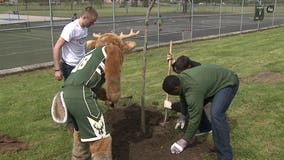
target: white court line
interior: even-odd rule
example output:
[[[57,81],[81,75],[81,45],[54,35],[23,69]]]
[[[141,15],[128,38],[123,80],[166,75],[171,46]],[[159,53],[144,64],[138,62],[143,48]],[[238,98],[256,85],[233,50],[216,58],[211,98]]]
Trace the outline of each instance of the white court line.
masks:
[[[35,22],[46,21],[50,21],[50,17],[48,16],[37,16],[25,15],[21,15],[20,13],[19,18],[17,14],[0,14],[0,24],[10,24],[24,22]],[[67,20],[71,18],[57,17],[53,17],[53,20]],[[9,18],[13,20],[8,20]],[[16,19],[20,18],[19,19],[19,20]]]
[[[52,53],[51,49],[45,48],[41,48],[39,49],[25,50],[26,51],[16,52],[18,53],[13,52],[9,54],[0,55],[0,57],[8,56],[17,55],[23,55],[21,54],[32,55],[43,54],[44,53],[45,55],[45,52],[39,52],[42,51],[50,50],[50,54],[52,54]]]

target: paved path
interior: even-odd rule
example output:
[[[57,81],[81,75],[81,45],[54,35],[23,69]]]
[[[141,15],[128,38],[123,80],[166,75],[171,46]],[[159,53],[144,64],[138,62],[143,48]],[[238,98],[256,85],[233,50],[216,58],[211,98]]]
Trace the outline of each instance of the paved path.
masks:
[[[46,21],[50,21],[50,17],[48,16],[36,16],[16,14],[11,13],[9,14],[0,14],[0,24],[5,24],[16,23],[31,22]],[[67,18],[54,17],[53,19],[56,20],[66,20]]]

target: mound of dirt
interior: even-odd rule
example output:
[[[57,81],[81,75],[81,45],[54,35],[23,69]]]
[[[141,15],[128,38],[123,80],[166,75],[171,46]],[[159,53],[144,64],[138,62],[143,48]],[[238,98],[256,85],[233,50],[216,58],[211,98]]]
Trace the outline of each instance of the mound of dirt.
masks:
[[[23,141],[18,141],[17,139],[13,138],[10,137],[6,135],[2,135],[1,137],[0,135],[0,153],[9,152],[17,152],[15,151],[25,150],[29,148],[28,143]]]
[[[181,138],[183,133],[181,133],[174,129],[176,118],[170,119],[169,118],[169,122],[164,126],[159,125],[163,120],[163,116],[160,111],[148,108],[145,109],[146,129],[146,134],[142,133],[140,128],[141,124],[141,108],[136,104],[134,104],[122,109],[116,109],[108,111],[105,115],[106,120],[109,124],[113,141],[113,160],[149,160],[156,159],[167,160],[178,159],[183,160],[187,159],[196,160],[201,160],[203,155],[208,154],[211,158],[216,157],[215,153],[212,150],[212,145],[207,142],[205,137],[201,140],[196,139],[190,142],[190,147],[188,148],[182,153],[178,155],[172,155],[170,152],[170,147],[172,143]]]
[[[257,76],[242,78],[242,81],[247,82],[252,82],[269,83],[279,83],[284,82],[284,73],[267,72],[263,72],[256,75]]]

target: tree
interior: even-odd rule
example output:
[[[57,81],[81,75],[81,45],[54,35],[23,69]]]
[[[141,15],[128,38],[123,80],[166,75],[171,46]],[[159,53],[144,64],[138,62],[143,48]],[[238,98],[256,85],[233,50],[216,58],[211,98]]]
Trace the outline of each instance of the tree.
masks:
[[[188,3],[190,1],[186,0],[182,0],[183,11],[181,12],[186,13],[187,13],[187,9]]]
[[[149,0],[144,0],[143,3],[143,7],[149,7]]]
[[[134,7],[138,7],[138,0],[132,0],[131,2],[131,6]]]
[[[141,128],[143,133],[146,133],[145,113],[145,87],[146,75],[146,71],[147,53],[147,43],[148,35],[149,17],[150,13],[154,5],[156,0],[149,0],[149,4],[150,3],[147,10],[145,20],[145,29],[144,38],[143,55],[143,63],[142,80],[141,98]]]

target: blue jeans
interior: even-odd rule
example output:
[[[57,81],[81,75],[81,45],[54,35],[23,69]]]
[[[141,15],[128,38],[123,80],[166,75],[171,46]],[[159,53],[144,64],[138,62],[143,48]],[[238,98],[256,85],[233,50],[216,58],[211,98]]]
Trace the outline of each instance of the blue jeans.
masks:
[[[209,121],[207,116],[203,108],[203,111],[200,122],[198,129],[200,132],[207,132],[211,130],[212,129],[210,121]]]
[[[61,65],[61,69],[64,79],[64,81],[67,79],[71,72],[75,67],[76,66],[71,66],[67,64],[64,62],[63,61]]]
[[[226,118],[226,112],[230,105],[234,97],[238,90],[239,86],[239,80],[236,85],[227,87],[222,89],[214,96],[211,107],[211,122],[214,142],[218,158],[218,160],[233,160],[233,153],[232,148],[230,144],[230,136],[229,125]]]

